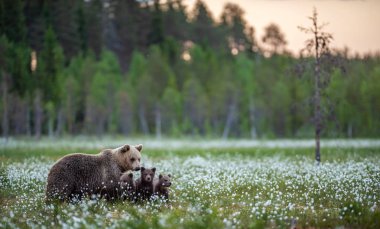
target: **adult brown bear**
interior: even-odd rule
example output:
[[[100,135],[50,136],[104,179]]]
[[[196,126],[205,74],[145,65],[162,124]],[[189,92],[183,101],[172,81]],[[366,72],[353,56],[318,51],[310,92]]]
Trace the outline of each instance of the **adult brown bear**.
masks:
[[[120,178],[123,172],[130,170],[139,170],[141,157],[142,144],[135,146],[125,145],[115,149],[106,149],[96,155],[84,154],[72,154],[65,156],[56,162],[50,170],[47,181],[46,194],[46,201],[59,200],[63,201],[75,198],[81,199],[84,195],[92,196],[103,197],[109,200],[117,197],[120,193]]]

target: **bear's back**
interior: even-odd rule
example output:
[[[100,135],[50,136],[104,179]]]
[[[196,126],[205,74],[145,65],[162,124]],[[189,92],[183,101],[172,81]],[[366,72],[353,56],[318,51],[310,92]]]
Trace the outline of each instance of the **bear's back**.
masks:
[[[103,187],[104,182],[110,175],[108,174],[117,174],[118,171],[112,172],[115,166],[112,166],[112,160],[110,152],[105,151],[96,155],[76,153],[65,156],[56,162],[50,170],[48,177],[47,188],[47,194],[48,196],[56,193],[60,195],[87,193],[89,194],[96,193]],[[61,198],[68,198],[65,196]],[[111,176],[112,179],[115,176]]]

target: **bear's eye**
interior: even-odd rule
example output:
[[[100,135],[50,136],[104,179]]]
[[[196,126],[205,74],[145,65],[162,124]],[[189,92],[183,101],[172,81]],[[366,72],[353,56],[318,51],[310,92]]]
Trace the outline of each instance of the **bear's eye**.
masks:
[[[135,162],[135,158],[131,158],[132,163],[134,160]]]
[[[140,162],[141,160],[139,157],[138,161]]]

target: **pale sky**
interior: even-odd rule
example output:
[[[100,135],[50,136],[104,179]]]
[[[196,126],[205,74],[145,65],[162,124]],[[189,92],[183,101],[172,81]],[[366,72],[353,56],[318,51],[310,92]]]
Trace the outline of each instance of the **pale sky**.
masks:
[[[333,47],[342,48],[346,46],[350,48],[352,54],[357,52],[361,54],[371,52],[380,52],[380,0],[204,0],[208,7],[212,12],[215,19],[219,19],[220,15],[225,3],[230,2],[240,5],[245,10],[245,18],[251,26],[255,27],[256,35],[256,39],[260,42],[264,31],[264,27],[273,22],[279,25],[288,43],[287,48],[296,54],[304,47],[304,41],[308,38],[296,26],[302,26],[307,27],[311,25],[310,20],[306,18],[312,15],[313,7],[316,7],[319,15],[319,21],[330,23],[325,27],[325,31],[333,34],[334,39],[331,45]],[[196,0],[184,0],[184,3],[188,5],[191,10]]]

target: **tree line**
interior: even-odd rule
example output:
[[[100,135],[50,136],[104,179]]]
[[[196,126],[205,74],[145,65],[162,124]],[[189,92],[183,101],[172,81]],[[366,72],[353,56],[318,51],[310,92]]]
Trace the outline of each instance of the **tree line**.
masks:
[[[215,19],[203,1],[198,0],[191,11],[180,0],[154,1],[91,0],[87,1],[61,0],[52,1],[44,0],[5,0],[0,2],[0,57],[1,125],[2,135],[54,136],[83,134],[100,136],[106,134],[173,136],[177,137],[185,135],[216,137],[313,137],[313,55],[302,54],[295,58],[286,48],[285,36],[277,25],[271,24],[265,28],[265,34],[261,39],[264,45],[258,45],[254,28],[248,25],[242,8],[232,3],[226,4],[219,18]],[[380,131],[380,55],[349,56],[347,50],[335,50],[321,65],[330,72],[327,76],[321,78],[321,84],[326,85],[321,92],[321,111],[324,117],[322,137],[379,137]]]

